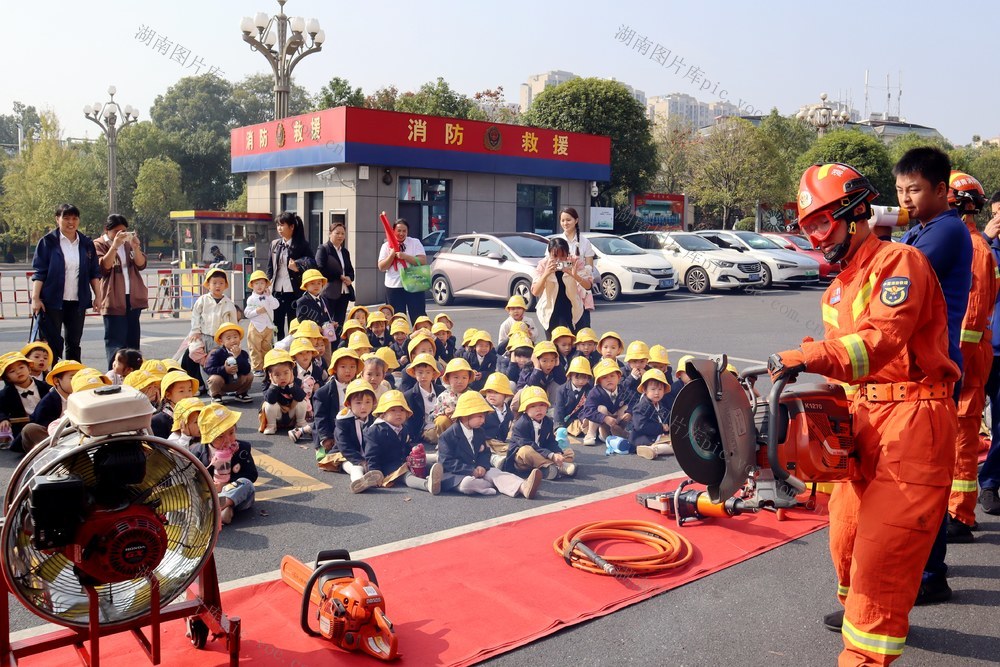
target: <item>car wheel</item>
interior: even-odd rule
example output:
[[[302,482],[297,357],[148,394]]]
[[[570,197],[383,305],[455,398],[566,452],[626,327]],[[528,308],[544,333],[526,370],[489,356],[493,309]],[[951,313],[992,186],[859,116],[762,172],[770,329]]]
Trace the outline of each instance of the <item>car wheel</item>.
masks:
[[[763,282],[761,287],[766,288],[772,287],[772,276],[770,268],[765,264],[761,263],[762,272],[762,276]]]
[[[621,294],[621,286],[619,281],[613,274],[606,274],[602,276],[600,285],[603,298],[607,301],[612,302],[617,300]]]
[[[692,267],[688,272],[685,278],[685,285],[689,292],[696,294],[702,294],[710,291],[710,279],[706,272],[701,267]]]
[[[531,292],[531,284],[528,280],[520,279],[515,281],[511,289],[511,296],[517,295],[522,297],[526,303],[529,311],[534,310],[536,303],[536,298]]]
[[[431,288],[432,296],[436,304],[440,306],[446,306],[453,303],[453,296],[450,285],[446,277],[442,276],[436,276],[433,280]]]

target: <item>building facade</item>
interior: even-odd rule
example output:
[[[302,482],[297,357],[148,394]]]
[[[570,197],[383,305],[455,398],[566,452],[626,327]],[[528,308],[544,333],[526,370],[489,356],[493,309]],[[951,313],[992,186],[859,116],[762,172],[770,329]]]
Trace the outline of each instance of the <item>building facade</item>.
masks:
[[[739,110],[737,106],[731,103],[723,102],[703,102],[690,95],[676,92],[668,95],[650,97],[646,105],[648,118],[655,125],[665,124],[672,118],[678,118],[692,127],[696,129],[712,125],[719,117],[739,115]]]

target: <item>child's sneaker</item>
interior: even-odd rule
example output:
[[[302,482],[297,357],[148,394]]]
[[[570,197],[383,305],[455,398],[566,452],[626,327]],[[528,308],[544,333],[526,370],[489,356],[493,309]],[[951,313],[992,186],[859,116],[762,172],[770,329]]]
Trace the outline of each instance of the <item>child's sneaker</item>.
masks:
[[[275,435],[277,430],[275,426],[271,426],[269,425],[262,431],[263,435]]]
[[[219,396],[213,396],[212,398],[212,402],[216,404],[221,404],[223,403],[223,399],[221,395],[217,395]]]
[[[288,436],[293,443],[297,443],[303,434],[303,429],[298,427],[288,430]]]
[[[576,464],[571,462],[565,462],[559,466],[559,472],[563,475],[569,477],[575,477],[576,471]]]
[[[443,466],[439,463],[434,463],[430,468],[426,483],[427,489],[431,495],[438,495],[441,491],[441,483],[443,475]]]
[[[527,499],[533,498],[536,494],[542,480],[542,471],[536,468],[532,470],[528,476],[520,486],[520,490],[523,496]]]
[[[584,437],[582,445],[587,446],[597,446],[597,437],[592,435],[588,435]]]
[[[247,403],[252,402],[253,399],[246,393],[239,393],[234,396],[236,401],[243,403]]]
[[[554,465],[543,466],[545,480],[555,480],[559,475],[559,467],[553,464]]]
[[[232,522],[234,515],[234,510],[232,505],[221,510],[221,523],[224,525],[228,525]]]
[[[370,470],[361,477],[351,482],[350,488],[352,493],[360,493],[370,488],[375,487],[381,484],[383,480],[383,474],[378,470]]]
[[[636,447],[636,454],[640,457],[649,460],[653,460],[657,457],[654,448],[651,446],[645,445]]]

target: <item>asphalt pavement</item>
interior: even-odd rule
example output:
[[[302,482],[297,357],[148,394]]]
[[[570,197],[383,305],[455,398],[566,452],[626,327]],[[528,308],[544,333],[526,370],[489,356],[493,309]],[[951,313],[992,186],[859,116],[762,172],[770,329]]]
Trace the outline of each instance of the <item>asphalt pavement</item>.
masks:
[[[836,584],[827,546],[828,530],[823,530],[717,573],[602,618],[566,630],[489,661],[497,665],[808,665],[833,664],[841,645],[840,637],[822,628],[820,617],[836,607]],[[679,470],[673,458],[649,462],[634,456],[605,458],[598,448],[578,448],[579,477],[545,484],[534,501],[504,497],[472,498],[449,493],[438,497],[404,488],[351,495],[344,475],[317,470],[309,443],[293,444],[284,436],[263,436],[255,431],[260,392],[259,382],[251,393],[256,403],[229,405],[243,414],[238,436],[251,442],[261,471],[257,506],[223,529],[216,552],[221,582],[233,582],[275,571],[286,552],[308,562],[323,548],[371,549],[646,480]],[[818,288],[693,297],[681,291],[664,298],[599,303],[592,322],[598,332],[614,329],[627,341],[638,339],[667,346],[674,361],[683,353],[727,354],[738,369],[761,363],[773,352],[795,346],[805,336],[822,337]],[[996,564],[1000,519],[981,514],[976,544],[951,546],[949,560],[954,598],[949,604],[914,609],[903,665],[961,665],[994,664],[1000,654],[1000,630],[994,620],[1000,593],[1000,565]],[[174,355],[189,326],[185,319],[156,319],[142,318],[144,353],[152,359]],[[459,331],[474,326],[496,331],[505,314],[500,303],[460,301],[447,309]],[[103,329],[99,318],[90,318],[84,333],[83,361],[101,368],[104,364]],[[27,321],[0,320],[0,351],[20,347],[27,334]],[[38,626],[38,619],[15,603],[12,607],[12,630]],[[5,487],[18,461],[12,453],[0,452],[0,490]],[[429,302],[430,314],[439,311]]]

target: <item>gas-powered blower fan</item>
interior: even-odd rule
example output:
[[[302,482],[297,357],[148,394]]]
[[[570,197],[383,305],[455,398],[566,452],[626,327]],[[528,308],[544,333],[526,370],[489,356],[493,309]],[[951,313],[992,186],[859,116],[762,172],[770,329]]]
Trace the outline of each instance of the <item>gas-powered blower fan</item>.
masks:
[[[146,396],[129,387],[116,386],[71,394],[65,415],[50,439],[29,452],[15,471],[5,495],[0,544],[4,628],[0,636],[0,662],[72,644],[89,664],[98,665],[100,637],[131,630],[154,665],[160,661],[160,623],[185,617],[192,643],[202,649],[209,636],[225,637],[232,666],[238,662],[240,620],[222,615],[213,551],[220,526],[219,502],[210,473],[186,448],[148,434],[152,409]],[[6,603],[8,591],[40,618],[69,628],[38,638],[11,644]],[[191,586],[193,595],[184,602],[169,604]],[[147,639],[141,628],[148,624],[151,636]],[[89,653],[83,648],[85,639],[90,641]]]
[[[803,504],[796,498],[812,483],[812,494],[805,504],[809,509],[815,505],[815,483],[848,481],[859,478],[849,404],[841,384],[805,384],[786,389],[787,379],[776,380],[765,403],[759,399],[754,386],[757,378],[768,373],[765,367],[748,368],[738,377],[726,370],[727,360],[724,354],[721,358],[689,360],[685,369],[691,379],[678,393],[671,410],[670,429],[674,453],[681,468],[693,481],[707,486],[707,491],[684,490],[685,483],[676,492],[637,495],[638,502],[677,519],[679,525],[690,519],[731,516],[765,509],[779,511]]]

